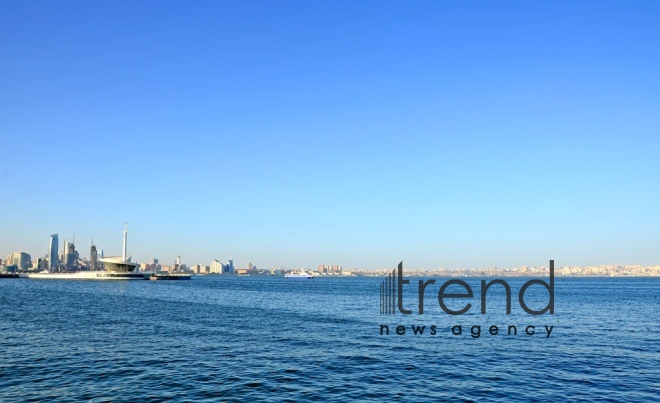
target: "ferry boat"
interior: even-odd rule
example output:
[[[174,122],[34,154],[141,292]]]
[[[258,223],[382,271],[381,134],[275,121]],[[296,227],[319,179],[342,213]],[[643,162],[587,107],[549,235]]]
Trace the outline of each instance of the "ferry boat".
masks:
[[[285,274],[285,278],[302,279],[314,279],[313,275],[309,273],[306,273],[305,270],[301,270],[297,272],[295,271]]]
[[[149,275],[146,275],[147,279],[152,280],[191,280],[191,275],[184,273],[174,273],[161,272],[157,273],[149,273]]]

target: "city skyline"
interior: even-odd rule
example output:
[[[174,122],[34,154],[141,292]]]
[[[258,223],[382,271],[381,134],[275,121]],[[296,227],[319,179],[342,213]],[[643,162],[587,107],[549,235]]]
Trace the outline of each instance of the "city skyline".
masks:
[[[138,261],[174,261],[179,254],[190,265],[233,259],[239,268],[251,261],[260,267],[312,268],[325,262],[366,269],[390,268],[403,259],[411,267],[500,267],[541,266],[550,259],[567,266],[614,264],[660,264],[659,116],[660,4],[656,2],[615,3],[579,2],[480,4],[470,7],[434,2],[402,3],[197,2],[193,4],[158,2],[85,4],[38,2],[4,2],[0,16],[0,49],[6,61],[0,65],[0,134],[3,140],[0,180],[7,193],[0,202],[4,220],[0,234],[0,256],[23,250],[34,258],[49,255],[49,234],[59,234],[60,253],[76,234],[76,249],[86,255],[91,239],[106,256],[121,255],[121,226],[127,221],[131,227],[130,254]]]
[[[53,247],[57,248],[57,233],[50,236],[50,256],[32,259],[31,254],[24,252],[11,252],[4,261],[0,260],[0,269],[16,266],[10,270],[31,271],[48,269],[52,272],[63,270],[99,270],[98,251],[92,240],[89,259],[85,256],[79,256],[73,242],[64,241],[66,246],[63,254],[53,259]],[[246,275],[244,274],[280,275],[284,272],[294,270],[283,266],[258,269],[250,260],[244,268],[235,268],[233,259],[228,259],[226,263],[222,263],[217,259],[213,259],[209,265],[182,262],[181,256],[177,256],[172,265],[161,261],[157,257],[148,262],[134,260],[144,271],[180,271],[188,273],[203,274]],[[422,276],[429,274],[444,276],[473,276],[480,275],[490,277],[544,275],[548,266],[531,266],[523,265],[518,267],[455,267],[407,268],[408,276]],[[650,265],[628,264],[603,264],[585,266],[565,265],[556,267],[557,276],[660,276],[660,264]],[[320,264],[311,272],[320,275],[372,275],[387,276],[392,268],[368,269],[355,267],[346,269],[341,265]]]
[[[48,259],[48,266],[44,264],[43,268],[54,269],[53,262],[53,251],[55,250],[56,262],[66,269],[71,266],[72,262],[61,260],[71,254],[75,254],[75,259],[85,263],[77,269],[94,270],[98,267],[98,250],[92,238],[89,256],[79,254],[73,243],[63,239],[63,254],[57,255],[56,251],[58,247],[58,234],[51,234],[49,245],[49,254],[44,256],[34,255],[25,251],[14,251],[7,255],[7,262],[0,260],[5,264],[12,264],[9,256],[18,255],[27,255],[29,262],[36,264],[44,258]],[[545,270],[547,266],[539,265],[520,264],[512,266],[458,266],[452,267],[445,265],[438,265],[423,267],[411,267],[412,273],[419,272],[445,272],[450,273],[457,270],[461,273],[466,272],[478,272],[491,269],[517,272],[519,270],[538,269]],[[136,263],[161,266],[171,269],[181,266],[188,269],[194,266],[208,268],[210,273],[225,273],[224,266],[217,258],[213,258],[208,266],[204,261],[183,261],[181,255],[177,255],[172,261],[165,260],[158,258],[150,258],[146,260],[134,259],[129,252],[129,259]],[[659,273],[660,264],[656,263],[648,264],[611,262],[607,263],[579,265],[565,263],[565,264],[556,266],[564,270],[579,269],[580,274],[582,269],[590,270],[612,270],[617,268],[621,270],[634,270],[647,269]],[[355,270],[359,272],[388,273],[391,267],[368,268],[353,266],[345,268],[350,272]],[[342,272],[343,265],[336,265],[318,264],[316,272]],[[284,265],[271,265],[261,269],[270,270],[295,270],[295,267],[288,267]],[[253,269],[253,263],[249,258],[243,266],[240,262],[240,269]],[[234,259],[229,258],[226,263],[231,268],[229,273],[234,275]],[[73,252],[68,250],[73,248]],[[100,254],[104,254],[103,249]]]

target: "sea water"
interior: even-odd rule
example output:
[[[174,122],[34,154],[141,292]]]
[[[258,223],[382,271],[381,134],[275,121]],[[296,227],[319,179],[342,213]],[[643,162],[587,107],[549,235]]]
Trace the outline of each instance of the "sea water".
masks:
[[[660,278],[555,278],[555,314],[528,315],[517,304],[518,291],[526,278],[508,278],[512,293],[512,313],[506,315],[504,292],[495,285],[488,291],[487,314],[480,314],[479,278],[464,278],[476,291],[473,299],[451,301],[457,307],[471,301],[474,305],[466,315],[452,316],[439,309],[436,286],[426,288],[424,315],[417,313],[417,278],[404,287],[404,301],[411,314],[380,315],[379,303],[381,278],[317,278],[313,280],[292,280],[281,277],[198,276],[189,281],[85,281],[14,279],[0,279],[0,401],[57,400],[61,401],[228,400],[381,401],[396,398],[407,401],[468,400],[573,400],[660,401]],[[529,288],[529,306],[542,307],[548,302],[548,290]]]

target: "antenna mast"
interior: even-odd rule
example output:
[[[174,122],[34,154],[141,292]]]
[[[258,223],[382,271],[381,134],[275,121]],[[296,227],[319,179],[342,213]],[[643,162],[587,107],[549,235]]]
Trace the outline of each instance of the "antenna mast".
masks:
[[[127,254],[127,223],[125,223],[124,237],[123,242],[123,251],[122,260],[124,262],[126,262]]]

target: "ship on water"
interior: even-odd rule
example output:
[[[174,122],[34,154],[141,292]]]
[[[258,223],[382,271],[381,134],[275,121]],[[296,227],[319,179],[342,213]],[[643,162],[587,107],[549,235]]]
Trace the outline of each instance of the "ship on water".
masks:
[[[104,264],[106,270],[86,271],[82,271],[71,273],[51,273],[47,271],[38,273],[31,273],[20,275],[28,278],[41,279],[70,279],[93,280],[142,280],[149,279],[144,274],[134,272],[139,265],[138,263],[131,262],[131,258],[127,256],[127,225],[125,225],[123,243],[123,251],[122,256],[104,258],[99,261]]]
[[[285,278],[298,279],[314,279],[314,277],[312,274],[308,273],[303,269],[299,270],[301,271],[295,271],[285,274]]]

